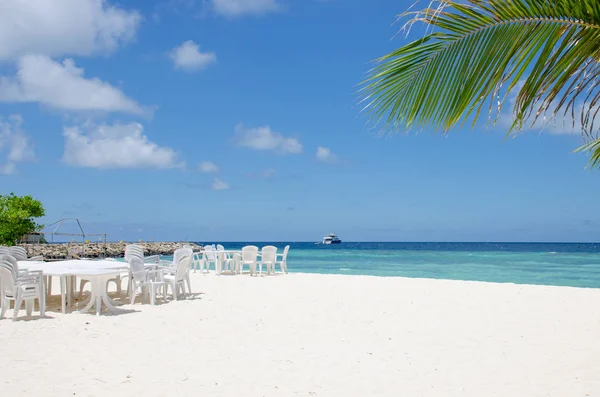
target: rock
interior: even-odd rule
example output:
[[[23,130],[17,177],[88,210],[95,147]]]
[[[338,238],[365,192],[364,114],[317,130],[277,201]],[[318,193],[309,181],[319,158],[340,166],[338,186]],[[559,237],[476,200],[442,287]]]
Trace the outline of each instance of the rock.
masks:
[[[124,257],[125,246],[132,243],[116,242],[110,243],[70,243],[48,244],[19,244],[26,249],[29,257],[38,256],[43,256],[45,260],[54,260],[65,259],[74,255],[81,257],[91,258],[120,257]],[[194,243],[182,242],[149,242],[145,243],[134,243],[143,246],[145,256],[156,255],[172,255],[175,250],[187,245],[192,247],[193,251],[200,251],[203,247]]]

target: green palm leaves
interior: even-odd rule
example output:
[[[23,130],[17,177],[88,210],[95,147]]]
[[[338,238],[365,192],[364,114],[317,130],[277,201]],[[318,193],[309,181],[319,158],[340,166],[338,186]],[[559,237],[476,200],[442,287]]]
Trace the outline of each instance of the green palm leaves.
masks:
[[[439,0],[420,12],[406,12],[402,17],[410,16],[407,27],[416,22],[428,24],[428,32],[422,37],[379,59],[362,88],[364,108],[375,121],[384,121],[385,128],[400,129],[420,128],[428,124],[445,131],[470,119],[473,125],[483,112],[495,121],[506,99],[511,95],[513,118],[509,133],[539,121],[557,116],[571,122],[573,128],[580,128],[589,142],[597,139],[598,127],[593,124],[600,107],[600,0],[464,0],[460,2],[449,0]],[[586,146],[585,150],[600,151],[600,144]]]

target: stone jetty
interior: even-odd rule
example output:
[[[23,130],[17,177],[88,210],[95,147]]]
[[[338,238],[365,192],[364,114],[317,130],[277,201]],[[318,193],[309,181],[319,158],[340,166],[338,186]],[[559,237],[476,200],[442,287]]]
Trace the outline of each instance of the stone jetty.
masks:
[[[42,255],[45,260],[57,260],[69,258],[74,255],[87,258],[110,258],[123,257],[126,245],[135,243],[117,242],[109,243],[77,243],[43,244],[21,244],[27,251],[29,257]],[[187,245],[192,247],[193,251],[200,251],[203,247],[194,243],[182,242],[144,242],[135,244],[143,246],[145,255],[172,255],[175,250]]]

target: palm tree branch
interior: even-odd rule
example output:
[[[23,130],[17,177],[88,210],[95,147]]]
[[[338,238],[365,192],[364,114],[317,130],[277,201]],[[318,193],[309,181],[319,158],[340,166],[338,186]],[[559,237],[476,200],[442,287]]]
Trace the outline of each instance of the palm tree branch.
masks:
[[[452,0],[440,0],[441,7],[431,7],[413,14],[410,24],[419,21],[434,27],[433,32],[377,60],[378,64],[370,72],[361,89],[366,110],[377,120],[385,120],[386,127],[409,128],[430,123],[437,129],[447,130],[472,116],[474,126],[488,97],[490,118],[496,101],[496,120],[509,93],[515,89],[519,91],[514,104],[514,121],[508,132],[521,129],[524,121],[531,117],[534,122],[554,106],[553,115],[562,109],[573,112],[580,95],[585,96],[581,119],[584,131],[592,125],[596,110],[589,100],[596,104],[598,96],[592,95],[600,79],[590,77],[590,73],[598,73],[596,66],[600,57],[600,6],[593,0],[470,0],[460,4]]]

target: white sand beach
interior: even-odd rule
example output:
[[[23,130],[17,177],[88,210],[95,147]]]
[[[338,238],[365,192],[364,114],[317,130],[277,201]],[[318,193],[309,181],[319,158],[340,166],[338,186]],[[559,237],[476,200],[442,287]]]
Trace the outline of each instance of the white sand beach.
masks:
[[[600,396],[600,290],[455,281],[349,276],[292,274],[287,276],[265,277],[200,275],[192,274],[192,288],[199,294],[191,299],[152,306],[138,303],[121,307],[129,311],[116,315],[66,314],[50,311],[47,319],[34,319],[14,322],[9,319],[0,320],[0,395],[5,396],[302,396],[474,396],[540,396],[573,397]]]

